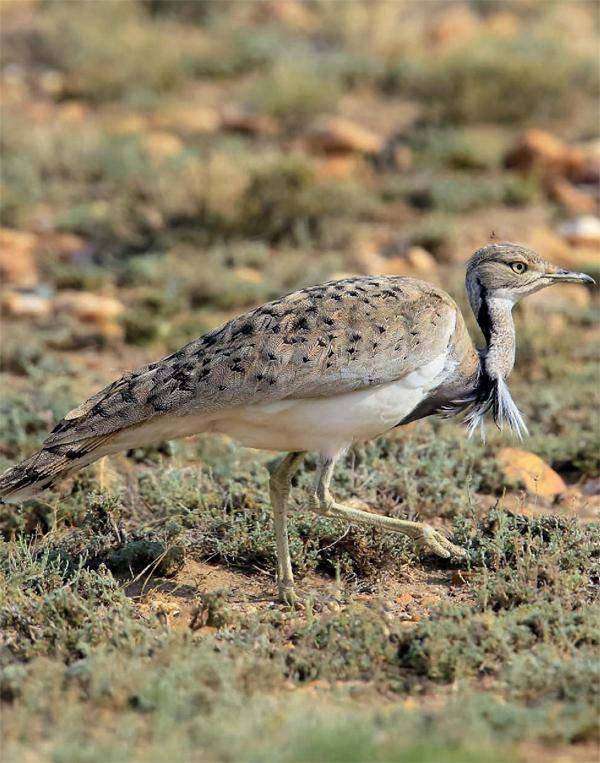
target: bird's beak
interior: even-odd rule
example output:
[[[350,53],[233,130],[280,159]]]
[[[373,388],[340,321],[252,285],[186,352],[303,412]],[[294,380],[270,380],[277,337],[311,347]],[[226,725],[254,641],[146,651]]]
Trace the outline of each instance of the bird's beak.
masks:
[[[595,280],[590,276],[584,273],[557,268],[556,272],[550,272],[546,273],[546,277],[553,283],[579,283],[596,284]]]

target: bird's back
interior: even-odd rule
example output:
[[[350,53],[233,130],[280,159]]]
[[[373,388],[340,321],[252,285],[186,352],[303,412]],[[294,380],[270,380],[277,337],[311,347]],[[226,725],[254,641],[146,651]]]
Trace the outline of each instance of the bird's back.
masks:
[[[66,415],[47,440],[46,445],[63,444],[115,432],[160,416],[211,416],[228,408],[253,402],[331,396],[392,381],[406,376],[444,352],[455,367],[472,364],[474,352],[455,302],[443,291],[423,281],[401,277],[364,277],[345,279],[299,290],[237,317],[216,330],[193,341],[169,357],[130,372]]]

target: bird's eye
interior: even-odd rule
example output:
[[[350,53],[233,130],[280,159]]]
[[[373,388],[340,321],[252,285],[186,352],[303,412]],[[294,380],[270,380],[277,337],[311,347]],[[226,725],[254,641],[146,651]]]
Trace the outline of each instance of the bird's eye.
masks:
[[[515,272],[515,273],[520,274],[524,273],[527,269],[527,265],[521,261],[517,261],[510,264],[511,269]]]

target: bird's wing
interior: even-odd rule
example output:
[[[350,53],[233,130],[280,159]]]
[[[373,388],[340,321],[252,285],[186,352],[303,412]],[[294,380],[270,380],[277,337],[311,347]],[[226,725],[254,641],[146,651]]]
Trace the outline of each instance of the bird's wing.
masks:
[[[403,378],[448,350],[457,320],[457,306],[446,293],[422,281],[398,277],[367,277],[336,281],[298,291],[231,320],[221,328],[193,341],[169,357],[128,373],[66,415],[43,446],[75,442],[136,426],[158,416],[211,415],[238,405],[284,399],[331,396]]]

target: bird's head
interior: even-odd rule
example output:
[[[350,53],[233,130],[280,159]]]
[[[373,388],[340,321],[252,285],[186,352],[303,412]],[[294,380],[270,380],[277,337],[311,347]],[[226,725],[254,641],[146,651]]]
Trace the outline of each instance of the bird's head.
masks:
[[[508,242],[500,242],[485,246],[476,251],[468,262],[467,269],[466,283],[470,301],[477,316],[483,298],[504,299],[514,304],[524,297],[548,286],[558,283],[584,283],[593,284],[594,280],[586,274],[563,269],[547,261],[535,252],[522,246]]]
[[[593,279],[584,273],[569,271],[548,262],[532,250],[513,243],[505,242],[490,244],[476,251],[469,261],[467,267],[466,284],[470,303],[486,341],[486,346],[481,352],[481,370],[474,404],[466,418],[470,434],[479,429],[484,437],[483,423],[486,413],[491,410],[496,423],[501,429],[505,421],[520,438],[527,431],[523,418],[512,398],[505,382],[513,367],[515,359],[515,335],[511,312],[513,305],[526,296],[555,283],[594,283]]]

